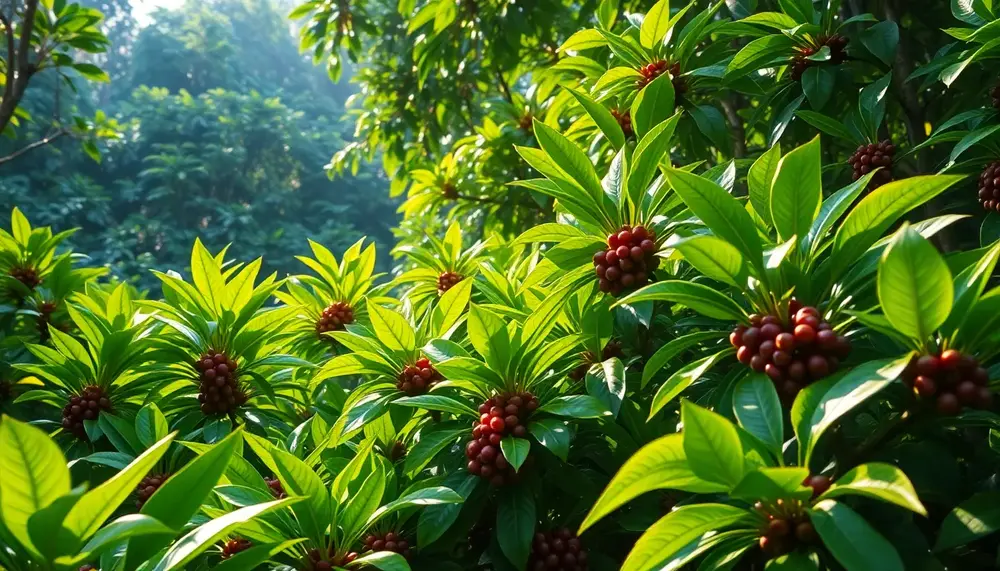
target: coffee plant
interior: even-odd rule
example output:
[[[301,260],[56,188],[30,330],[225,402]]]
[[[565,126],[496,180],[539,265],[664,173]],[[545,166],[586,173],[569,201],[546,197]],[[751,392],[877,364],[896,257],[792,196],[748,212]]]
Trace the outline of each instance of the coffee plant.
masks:
[[[0,568],[14,570],[377,570],[818,571],[988,570],[1000,566],[1000,283],[1000,148],[996,78],[988,66],[1000,48],[1000,11],[990,0],[945,3],[784,0],[540,2],[422,0],[334,2],[308,1],[293,10],[303,48],[338,77],[346,57],[361,63],[356,136],[327,166],[333,175],[380,156],[404,217],[393,249],[361,237],[342,252],[311,240],[301,245],[302,275],[268,274],[238,241],[216,253],[195,238],[188,266],[153,270],[162,288],[152,295],[113,279],[68,245],[73,229],[34,227],[16,206],[0,241]],[[70,10],[63,2],[43,3],[47,14]]]

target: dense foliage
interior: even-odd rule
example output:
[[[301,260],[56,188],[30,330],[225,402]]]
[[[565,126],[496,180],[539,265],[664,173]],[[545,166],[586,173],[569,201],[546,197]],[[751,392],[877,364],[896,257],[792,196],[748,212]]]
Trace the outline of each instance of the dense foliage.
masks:
[[[252,20],[253,11],[212,12],[194,4],[136,35],[131,51],[202,53],[145,76],[116,114],[125,137],[103,150],[137,238],[176,255],[123,264],[93,248],[85,252],[163,293],[146,296],[71,249],[92,240],[135,253],[88,207],[62,214],[36,193],[12,194],[32,217],[13,207],[10,231],[0,232],[0,407],[0,567],[12,569],[259,569],[313,571],[340,569],[883,571],[997,568],[999,535],[1000,369],[1000,166],[998,89],[988,65],[1000,45],[1000,14],[989,0],[951,2],[752,0],[672,2],[475,1],[308,2],[291,10],[303,49],[336,81],[348,57],[357,63],[356,135],[325,168],[338,176],[379,157],[396,194],[407,193],[390,275],[375,242],[324,223],[321,203],[294,190],[323,168],[313,156],[327,132],[304,100],[306,121],[263,85],[288,87],[300,78],[245,67],[253,45],[213,39]],[[346,221],[363,224],[381,202],[337,202]],[[286,259],[265,261],[253,255],[265,249]],[[242,221],[235,205],[263,213]],[[283,66],[304,64],[282,50]],[[236,90],[214,80],[247,81]]]

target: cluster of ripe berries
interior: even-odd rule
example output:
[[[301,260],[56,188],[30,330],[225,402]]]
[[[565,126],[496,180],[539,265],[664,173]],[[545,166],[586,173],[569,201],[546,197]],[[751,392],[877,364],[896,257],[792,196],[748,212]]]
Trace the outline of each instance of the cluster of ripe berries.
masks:
[[[524,131],[528,133],[533,133],[533,114],[529,112],[522,116],[519,120],[519,128]]]
[[[342,567],[356,560],[360,555],[356,552],[351,552],[339,554],[331,547],[329,551],[329,555],[327,559],[323,558],[319,549],[310,549],[304,562],[304,571],[331,571],[336,567]]]
[[[990,409],[993,404],[993,394],[989,387],[989,373],[972,355],[964,355],[955,349],[949,349],[938,355],[924,355],[912,360],[902,375],[902,381],[924,399],[934,399],[936,410],[943,415],[954,415],[959,413],[963,406],[978,409]]]
[[[265,478],[265,482],[269,489],[272,495],[277,499],[283,499],[288,497],[279,479],[275,478]]]
[[[626,138],[631,138],[634,134],[630,113],[629,109],[619,110],[616,106],[610,110],[611,115],[615,118],[622,130]]]
[[[386,451],[387,458],[392,462],[398,461],[404,458],[407,453],[407,448],[405,443],[400,440],[396,440],[390,445]]]
[[[508,435],[520,438],[527,437],[526,419],[539,405],[537,398],[530,393],[524,392],[510,395],[498,395],[485,401],[478,409],[481,415],[479,421],[473,423],[472,439],[466,445],[467,467],[469,472],[479,476],[496,486],[501,486],[508,483],[516,483],[520,476],[508,462],[500,448],[501,440]]]
[[[229,414],[248,401],[248,394],[238,381],[238,370],[237,363],[224,352],[209,349],[195,364],[195,368],[199,371],[200,385],[198,398],[201,410],[205,415],[220,414]]]
[[[637,70],[642,77],[636,80],[636,85],[640,90],[665,72],[670,72],[671,81],[675,95],[675,99],[679,99],[689,89],[685,78],[681,76],[680,62],[671,63],[665,60],[659,60],[641,67]]]
[[[47,301],[39,304],[38,309],[37,325],[39,333],[39,338],[41,343],[45,343],[52,337],[48,327],[52,326],[65,333],[69,331],[69,324],[65,323],[59,323],[57,324],[52,322],[53,316],[57,309],[57,304],[53,301]]]
[[[790,300],[788,320],[783,320],[774,315],[750,315],[750,326],[738,325],[730,335],[730,341],[737,350],[737,359],[758,372],[764,372],[773,380],[778,390],[789,399],[793,399],[803,387],[830,374],[838,368],[840,359],[846,358],[851,350],[851,343],[846,337],[836,335],[829,323],[821,319],[819,311],[815,307],[803,306],[795,300]]]
[[[642,287],[649,281],[649,274],[659,266],[659,260],[655,255],[656,248],[655,241],[656,237],[655,232],[640,225],[633,227],[625,224],[618,233],[609,235],[607,239],[608,249],[596,252],[593,257],[595,272],[599,280],[599,287],[602,292],[618,295],[624,291]]]
[[[848,163],[853,169],[852,178],[856,181],[877,168],[882,167],[872,178],[869,183],[867,188],[870,192],[892,181],[892,171],[893,159],[896,149],[889,139],[876,143],[871,143],[859,146],[855,153],[848,159]]]
[[[354,312],[350,305],[343,301],[338,301],[329,305],[321,314],[315,325],[317,335],[322,339],[327,332],[344,330],[347,325],[354,323]]]
[[[979,183],[978,196],[979,202],[986,210],[1000,212],[1000,161],[996,161],[989,164],[980,175]]]
[[[553,531],[536,533],[532,544],[528,562],[527,569],[533,571],[553,570],[558,571],[588,571],[588,552],[582,548],[580,540],[567,528],[561,528]]]
[[[250,540],[243,538],[234,538],[224,542],[222,549],[222,559],[228,559],[233,556],[248,549],[253,545]]]
[[[42,283],[42,281],[35,269],[29,266],[15,266],[9,270],[9,275],[20,282],[29,289],[33,289]]]
[[[406,367],[398,376],[396,385],[397,389],[405,393],[409,396],[415,396],[424,394],[436,383],[443,380],[443,376],[434,369],[426,357],[421,357],[412,365]]]
[[[363,551],[370,551],[374,552],[387,551],[396,553],[408,559],[412,558],[414,551],[407,540],[400,535],[391,531],[384,534],[372,533],[365,538]]]
[[[817,46],[798,48],[798,52],[793,58],[792,62],[791,77],[793,81],[799,82],[806,70],[810,67],[824,63],[829,63],[833,65],[840,65],[848,59],[846,48],[849,42],[848,38],[835,34],[830,36],[821,36],[817,38]],[[824,45],[830,48],[830,59],[826,62],[821,62],[808,59],[819,51]]]
[[[583,362],[570,372],[568,376],[571,380],[579,381],[585,378],[586,374],[592,365],[598,362],[602,362],[615,357],[621,358],[624,355],[619,342],[612,340],[603,348],[600,360],[597,360],[592,352],[588,351],[583,354],[582,358]]]
[[[439,275],[437,281],[437,289],[440,296],[463,280],[464,276],[452,271],[447,271]]]
[[[801,501],[779,499],[772,503],[755,502],[754,509],[766,519],[760,530],[762,534],[759,540],[760,549],[770,558],[775,558],[790,552],[800,545],[808,545],[818,543],[819,537],[813,525],[809,520]],[[805,478],[803,485],[813,488],[812,498],[815,498],[828,490],[832,482],[828,477],[819,475]]]
[[[441,191],[442,195],[445,199],[454,200],[458,199],[458,190],[455,184],[447,181],[441,184]]]
[[[78,568],[78,571],[98,571],[98,568],[94,566],[89,564],[86,564]]]
[[[111,411],[111,402],[101,387],[92,385],[84,388],[81,394],[70,397],[68,404],[63,408],[61,424],[63,428],[81,440],[87,440],[87,436],[83,422],[85,420],[96,420],[100,411]]]
[[[149,499],[165,482],[169,478],[170,474],[166,473],[151,473],[142,479],[136,488],[136,509],[141,510],[144,505]]]

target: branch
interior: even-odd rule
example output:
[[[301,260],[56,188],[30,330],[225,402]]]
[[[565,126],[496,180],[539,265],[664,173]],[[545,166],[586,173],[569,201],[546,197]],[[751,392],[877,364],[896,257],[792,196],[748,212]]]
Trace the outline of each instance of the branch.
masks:
[[[512,104],[514,103],[511,90],[502,73],[500,69],[497,66],[496,72],[500,85],[504,93],[507,100]]]
[[[16,53],[14,32],[12,22],[0,11],[0,24],[4,25],[4,30],[6,38],[7,47],[6,70],[6,81],[3,95],[3,99],[7,99],[10,95],[14,81],[14,74],[16,67]]]
[[[744,123],[738,112],[738,108],[733,100],[729,98],[723,98],[720,102],[729,123],[731,132],[733,139],[733,152],[734,158],[738,159],[745,158],[747,153],[746,142],[746,133]]]
[[[37,0],[27,0],[25,10],[22,19],[23,24],[18,50],[18,68],[22,73],[27,74],[28,64],[28,55],[30,51],[30,43],[34,25],[35,16],[39,1]]]
[[[49,144],[61,137],[70,133],[65,129],[61,129],[31,144],[30,144],[7,156],[0,157],[0,166],[15,159],[16,158],[33,150]]]

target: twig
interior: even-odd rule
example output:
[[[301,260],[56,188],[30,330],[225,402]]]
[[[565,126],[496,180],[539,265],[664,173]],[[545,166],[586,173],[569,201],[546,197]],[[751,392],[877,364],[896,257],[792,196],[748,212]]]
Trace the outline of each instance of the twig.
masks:
[[[496,68],[496,73],[501,87],[504,93],[507,100],[512,104],[514,103],[511,90],[503,75],[502,71],[498,68]]]
[[[745,158],[747,151],[745,140],[746,134],[744,123],[733,100],[729,98],[724,98],[720,102],[730,125],[733,139],[733,150],[734,158],[740,159]]]
[[[63,128],[41,139],[22,148],[7,156],[0,157],[0,166],[14,159],[35,149],[49,144],[63,136],[69,134],[68,130]]]

